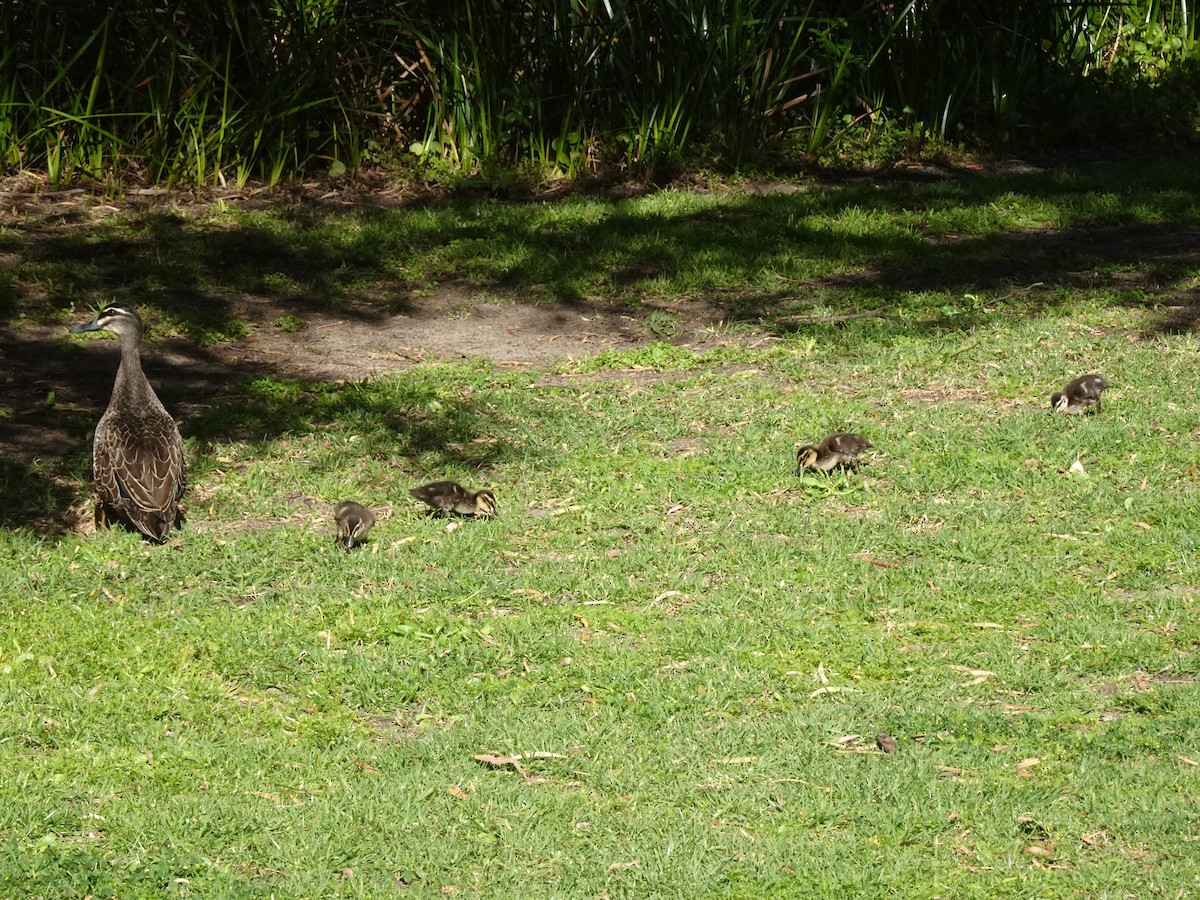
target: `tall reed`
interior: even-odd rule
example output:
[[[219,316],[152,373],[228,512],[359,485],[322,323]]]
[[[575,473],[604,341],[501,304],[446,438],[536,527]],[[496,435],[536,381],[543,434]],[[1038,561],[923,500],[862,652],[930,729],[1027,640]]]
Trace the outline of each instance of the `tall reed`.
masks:
[[[1186,131],[1196,110],[1194,0],[911,0],[885,4],[867,0],[473,0],[182,0],[174,5],[142,0],[110,5],[0,0],[0,167],[47,172],[53,182],[141,174],[158,182],[274,181],[315,169],[354,170],[367,160],[412,158],[445,173],[500,175],[523,167],[570,176],[606,164],[645,170],[678,158],[703,158],[734,166],[780,151],[817,154],[864,111],[934,136],[1028,141],[1086,134],[1133,110],[1135,123],[1166,120]]]
[[[165,5],[142,1],[120,5],[60,4],[6,0],[0,8],[0,123],[0,158],[11,168],[47,168],[59,179],[143,170],[156,180],[210,182],[255,176],[269,179],[321,159],[357,158],[366,131],[383,116],[370,94],[381,83],[375,60],[391,60],[391,36],[373,31],[374,11],[359,3],[349,12],[333,0],[224,0],[216,3],[194,0]]]

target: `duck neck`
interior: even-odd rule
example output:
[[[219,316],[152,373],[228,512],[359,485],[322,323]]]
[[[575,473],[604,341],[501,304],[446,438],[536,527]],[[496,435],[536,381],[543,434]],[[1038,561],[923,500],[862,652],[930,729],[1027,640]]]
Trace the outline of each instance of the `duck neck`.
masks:
[[[123,332],[119,334],[121,347],[121,358],[114,386],[113,396],[124,395],[139,399],[147,394],[154,395],[143,371],[140,359],[140,336],[134,333]]]

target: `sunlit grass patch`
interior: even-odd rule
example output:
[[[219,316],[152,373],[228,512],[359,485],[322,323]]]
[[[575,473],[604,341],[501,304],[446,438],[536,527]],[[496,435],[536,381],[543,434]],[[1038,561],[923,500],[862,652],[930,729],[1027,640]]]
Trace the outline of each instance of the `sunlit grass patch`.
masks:
[[[0,884],[9,895],[383,896],[406,891],[443,896],[1077,896],[1158,888],[1171,897],[1196,887],[1197,699],[1198,412],[1186,388],[1200,377],[1195,333],[1160,329],[1161,312],[1120,280],[1148,273],[1131,250],[1067,271],[1087,245],[1041,246],[1022,230],[1071,204],[1058,194],[1032,202],[984,180],[958,187],[881,186],[795,199],[689,197],[351,213],[221,213],[272,235],[260,260],[218,266],[228,238],[193,222],[165,244],[125,246],[123,261],[145,279],[153,338],[203,325],[183,286],[214,299],[266,287],[332,304],[407,278],[418,292],[440,272],[514,302],[542,302],[564,289],[622,304],[661,298],[660,327],[689,301],[749,295],[762,314],[711,329],[754,339],[692,343],[672,334],[531,370],[470,358],[333,383],[261,371],[217,385],[182,418],[190,464],[186,526],[163,548],[116,530],[56,536],[30,525],[43,510],[84,495],[86,436],[74,457],[3,468],[8,527],[0,532],[0,763]],[[486,520],[432,518],[408,489],[440,477],[495,491],[501,514]],[[859,473],[796,476],[795,447],[841,429],[872,441]],[[49,247],[23,245],[18,301],[33,317],[58,322],[35,279],[71,277]],[[1087,370],[1109,379],[1102,415],[1054,417],[1048,394]],[[368,503],[380,518],[363,547],[349,554],[335,546],[332,505],[346,498]],[[1191,287],[1197,274],[1184,255],[1137,290]],[[956,191],[954,215],[921,231],[913,197],[934,205]],[[52,237],[102,268],[104,255],[84,241]],[[843,310],[879,309],[877,316],[826,322]],[[1173,228],[1192,227],[1192,211],[1169,208]],[[155,261],[164,246],[184,256],[177,269]],[[822,215],[829,239],[802,237]],[[823,278],[815,307],[803,280]],[[1029,286],[1039,266],[1060,276]],[[98,292],[122,295],[115,276]]]

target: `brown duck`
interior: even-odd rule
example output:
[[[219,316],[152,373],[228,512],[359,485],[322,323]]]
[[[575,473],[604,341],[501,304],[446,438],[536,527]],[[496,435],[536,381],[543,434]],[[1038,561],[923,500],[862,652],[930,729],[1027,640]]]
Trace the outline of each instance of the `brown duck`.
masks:
[[[185,486],[185,459],[180,431],[146,378],[141,365],[139,348],[143,327],[138,313],[130,307],[110,304],[90,322],[70,328],[72,334],[103,330],[118,334],[122,353],[109,405],[96,426],[93,447],[93,470],[97,498],[96,519],[100,525],[112,518],[134,527],[152,541],[163,543],[181,517],[180,502]]]

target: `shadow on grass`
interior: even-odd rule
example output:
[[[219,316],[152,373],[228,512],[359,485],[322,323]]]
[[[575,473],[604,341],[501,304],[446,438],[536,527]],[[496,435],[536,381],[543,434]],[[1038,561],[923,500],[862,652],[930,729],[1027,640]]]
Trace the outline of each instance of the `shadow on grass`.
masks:
[[[400,375],[394,379],[335,385],[259,379],[242,384],[236,394],[219,396],[186,423],[185,436],[197,439],[206,452],[227,441],[265,442],[288,436],[349,433],[356,438],[356,454],[387,459],[400,458],[417,460],[432,469],[461,468],[484,470],[500,462],[512,448],[493,436],[500,430],[483,406],[467,396],[448,398],[433,385]]]
[[[9,528],[29,527],[44,533],[60,533],[74,527],[72,508],[82,497],[75,484],[64,474],[55,474],[59,466],[22,463],[0,455],[0,527]],[[76,468],[68,462],[63,468]]]

